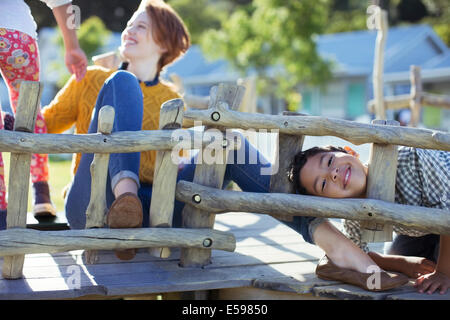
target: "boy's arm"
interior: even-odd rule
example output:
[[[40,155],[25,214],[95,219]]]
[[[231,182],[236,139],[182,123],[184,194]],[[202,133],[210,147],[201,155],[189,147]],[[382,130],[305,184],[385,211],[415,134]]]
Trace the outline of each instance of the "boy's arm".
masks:
[[[440,244],[439,255],[437,264],[435,272],[425,275],[421,277],[417,280],[416,286],[421,293],[427,291],[428,294],[431,294],[438,289],[441,294],[445,294],[450,287],[450,236],[446,235],[440,235]]]
[[[54,15],[63,37],[65,49],[65,63],[70,73],[75,74],[76,80],[79,81],[84,77],[88,63],[87,58],[83,50],[80,48],[76,32],[75,26],[70,24],[73,14],[69,8],[72,4],[66,0],[65,4],[51,7]],[[50,6],[51,0],[46,2]]]
[[[439,256],[437,264],[436,270],[444,274],[450,279],[450,236],[448,235],[441,235],[440,238],[440,245]]]

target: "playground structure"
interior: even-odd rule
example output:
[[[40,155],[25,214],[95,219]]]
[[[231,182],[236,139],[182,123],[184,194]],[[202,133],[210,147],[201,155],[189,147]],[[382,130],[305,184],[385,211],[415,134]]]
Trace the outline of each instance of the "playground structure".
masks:
[[[213,256],[215,251],[234,252],[238,237],[233,233],[214,229],[217,214],[235,212],[248,212],[272,216],[287,221],[298,215],[361,220],[363,229],[363,240],[370,242],[383,242],[392,240],[392,223],[436,234],[450,234],[450,216],[448,211],[430,208],[393,204],[398,145],[450,151],[450,133],[432,130],[398,126],[397,122],[385,119],[385,109],[412,107],[416,125],[421,104],[428,103],[448,107],[448,98],[422,93],[417,68],[412,68],[414,76],[411,95],[407,97],[384,98],[382,89],[382,62],[382,54],[377,54],[374,66],[375,101],[371,103],[379,118],[370,124],[289,113],[270,115],[237,111],[242,104],[244,87],[232,84],[221,84],[213,88],[209,97],[187,96],[165,102],[161,108],[159,130],[111,133],[115,109],[106,105],[100,111],[98,133],[82,135],[32,134],[42,86],[39,82],[22,82],[14,131],[0,131],[0,151],[11,152],[9,199],[7,230],[0,232],[0,255],[3,259],[0,298],[73,298],[93,296],[103,298],[107,296],[122,297],[160,293],[167,297],[208,298],[210,290],[222,290],[218,298],[253,298],[248,287],[270,289],[271,298],[287,298],[279,292],[292,294],[299,298],[401,299],[420,298],[410,286],[391,292],[374,294],[332,281],[318,280],[309,268],[305,278],[288,276],[261,268],[253,268],[251,273],[240,276],[230,269],[219,271],[218,258]],[[92,183],[91,199],[86,214],[86,230],[40,231],[26,229],[26,223],[30,159],[32,153],[95,153],[91,167]],[[317,136],[335,136],[356,144],[371,143],[367,199],[327,199],[293,194],[286,172],[294,154],[301,150],[306,135]],[[106,202],[105,197],[107,170],[110,153],[147,151],[157,150],[150,215],[150,228],[132,229],[105,229]],[[139,272],[144,279],[132,280],[133,276],[125,275],[127,265],[121,264],[121,273],[112,275],[125,279],[118,284],[107,274],[102,284],[103,269],[97,272],[98,278],[90,279],[90,286],[64,289],[53,283],[34,289],[10,280],[23,278],[25,255],[44,253],[63,253],[74,250],[84,250],[81,265],[88,269],[106,258],[101,251],[127,248],[150,249],[144,254],[152,257]],[[223,179],[229,150],[239,146],[239,141],[230,140],[225,136],[213,141],[206,133],[211,129],[278,130],[277,159],[278,171],[271,176],[270,193],[253,193],[223,190]],[[206,126],[200,140],[202,148],[223,161],[217,163],[197,165],[193,182],[182,181],[175,183],[178,169],[170,157],[175,148],[190,149],[197,145],[194,130],[180,128],[192,126],[197,121]],[[183,213],[183,228],[170,228],[175,198],[186,203]],[[96,62],[107,67],[117,65],[116,55],[106,54]],[[386,29],[378,22],[377,52],[382,52]],[[173,138],[175,130],[190,138],[182,141]],[[149,284],[127,286],[126,281],[145,282]],[[138,272],[131,263],[129,273]],[[237,259],[232,255],[226,255],[227,260]],[[67,256],[56,256],[56,260],[60,261]],[[376,19],[384,17],[381,10]],[[442,298],[450,299],[450,293]]]
[[[410,71],[411,90],[409,96],[408,94],[395,96],[388,96],[384,97],[384,110],[393,110],[410,109],[412,113],[410,125],[411,126],[416,128],[420,121],[420,114],[422,106],[430,106],[448,109],[450,109],[450,96],[437,94],[422,91],[421,68],[418,66],[411,66]],[[371,99],[368,103],[368,111],[375,114],[375,101]]]
[[[373,241],[384,241],[386,225],[394,223],[438,234],[450,234],[450,217],[446,210],[391,204],[396,166],[392,161],[385,161],[386,157],[395,155],[390,145],[401,145],[450,151],[450,134],[426,129],[403,127],[383,123],[363,124],[350,121],[308,116],[251,114],[236,111],[243,96],[243,88],[235,85],[220,85],[212,90],[209,108],[204,110],[184,109],[183,99],[171,100],[163,104],[161,111],[160,130],[133,132],[111,132],[114,109],[108,106],[102,107],[97,134],[79,135],[32,134],[41,87],[38,82],[22,82],[14,131],[0,131],[0,149],[11,153],[11,161],[9,195],[7,230],[0,232],[0,255],[4,257],[2,273],[4,279],[17,279],[22,277],[24,255],[34,253],[52,253],[84,249],[86,263],[95,264],[98,259],[97,250],[133,248],[152,248],[149,252],[159,258],[169,258],[172,248],[181,248],[179,264],[188,274],[192,269],[203,268],[211,264],[211,250],[234,251],[237,241],[232,233],[213,230],[216,214],[224,212],[256,212],[275,216],[286,221],[296,215],[334,217],[366,221],[375,226],[367,231]],[[171,161],[171,153],[175,146],[188,149],[194,145],[191,139],[180,141],[173,139],[174,130],[185,130],[186,136],[194,137],[190,129],[180,129],[181,125],[187,126],[198,120],[207,128],[274,129],[279,130],[279,171],[271,177],[271,194],[261,194],[221,190],[226,165],[220,163],[198,164],[193,183],[181,181],[176,185],[177,166]],[[46,153],[89,152],[96,153],[91,167],[92,179],[92,191],[85,230],[41,231],[25,229],[30,157],[35,152]],[[369,192],[373,199],[349,199],[333,200],[292,194],[285,172],[293,154],[300,149],[304,135],[335,135],[356,144],[369,143],[379,150],[372,154],[369,166]],[[150,229],[104,229],[104,219],[106,210],[105,189],[109,152],[132,152],[158,149],[150,213]],[[186,203],[183,213],[184,228],[171,228],[173,205],[175,198]],[[222,153],[222,159],[226,159],[229,149],[239,145],[225,138],[214,143],[212,153]],[[211,137],[203,135],[201,145],[211,148]],[[393,172],[386,176],[386,170]]]

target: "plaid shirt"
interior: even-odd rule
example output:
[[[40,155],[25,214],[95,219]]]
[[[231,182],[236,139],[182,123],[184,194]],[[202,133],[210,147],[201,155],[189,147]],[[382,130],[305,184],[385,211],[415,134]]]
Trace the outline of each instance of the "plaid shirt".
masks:
[[[399,147],[395,192],[395,202],[401,204],[420,206],[450,210],[450,152],[435,150],[421,149],[409,147]],[[368,252],[367,243],[361,241],[360,221],[350,220],[344,220],[344,234],[364,250]],[[416,237],[425,235],[426,233],[416,230],[394,225],[393,228],[396,233]]]

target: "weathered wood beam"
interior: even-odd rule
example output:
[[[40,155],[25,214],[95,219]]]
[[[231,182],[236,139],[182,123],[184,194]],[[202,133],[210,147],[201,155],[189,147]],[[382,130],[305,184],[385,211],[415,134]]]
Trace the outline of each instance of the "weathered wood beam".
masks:
[[[373,90],[375,102],[375,113],[377,119],[386,119],[386,112],[384,104],[384,95],[383,91],[384,83],[383,79],[384,63],[384,55],[386,40],[388,33],[388,26],[387,11],[383,10],[378,7],[376,11],[375,15],[377,34],[375,48],[373,71]]]
[[[432,106],[445,108],[450,109],[450,96],[448,95],[442,95],[424,92],[422,92],[422,105],[427,106]]]
[[[411,119],[409,126],[413,127],[417,127],[418,123],[420,122],[420,118],[422,106],[421,99],[422,101],[422,89],[421,70],[420,66],[410,65],[410,75],[411,89],[410,93],[411,97],[410,99]]]
[[[361,123],[353,121],[313,116],[292,116],[257,114],[252,114],[229,110],[209,109],[207,110],[187,110],[185,113],[185,120],[191,124],[195,121],[200,121],[205,125],[215,125],[229,128],[250,129],[259,130],[257,129],[279,130],[279,133],[295,135],[326,136],[335,136],[348,141],[356,145],[367,143],[391,144],[415,147],[427,149],[437,149],[450,151],[450,133],[433,130],[406,127],[388,126]],[[219,120],[212,120],[212,114],[215,113],[215,118],[219,117]]]
[[[90,250],[106,250],[136,248],[161,247],[175,247],[190,248],[223,250],[232,252],[235,250],[236,242],[234,235],[230,233],[215,230],[205,229],[160,228],[122,229],[115,229],[100,228],[96,229],[71,230],[59,231],[39,231],[31,229],[10,229],[0,232],[0,256],[10,256],[20,254],[43,253],[52,253],[83,249]]]
[[[91,180],[91,187],[90,200],[86,212],[86,229],[104,227],[105,221],[105,215],[107,210],[106,197],[106,190],[107,178],[110,154],[108,153],[96,153],[90,166]],[[111,133],[113,126],[115,114],[114,108],[110,106],[104,106],[99,110],[98,125],[98,132],[107,135]]]
[[[208,146],[211,142],[211,137],[207,135],[203,135],[201,141],[194,143],[194,136],[199,134],[191,129],[177,129],[180,131],[170,130],[151,130],[115,132],[106,136],[100,133],[88,134],[38,134],[0,130],[0,152],[41,153],[47,154],[52,153],[119,153],[138,152],[150,150],[172,150],[176,145],[184,149],[189,149],[196,145]],[[239,144],[229,144],[237,148]],[[176,137],[183,137],[179,142]]]
[[[450,109],[450,96],[446,95],[441,95],[432,93],[422,92],[420,101],[423,106],[429,106],[445,108]],[[405,95],[389,96],[384,97],[384,104],[385,108],[391,110],[408,109],[410,108],[411,94],[403,94]],[[375,102],[372,98],[367,104],[367,110],[371,113],[375,113]]]
[[[410,102],[411,98],[410,94],[403,94],[405,95],[389,96],[384,97],[384,108],[387,110],[397,110],[401,109],[410,108]],[[367,103],[367,108],[370,113],[375,113],[375,100],[373,99]]]
[[[209,101],[210,97],[208,96],[199,96],[186,94],[182,97],[185,102],[188,108],[201,109],[207,109],[209,104]]]
[[[90,166],[91,180],[91,185],[90,200],[86,212],[86,229],[96,228],[100,228],[104,227],[107,210],[106,194],[108,170],[110,155],[109,153],[96,153]],[[105,135],[111,134],[113,128],[115,116],[115,109],[111,106],[104,106],[99,110],[98,121],[98,132]],[[87,263],[92,264],[98,260],[98,255],[96,250],[86,250],[85,255]]]
[[[8,191],[9,196],[8,200],[7,228],[26,228],[26,222],[30,173],[31,154],[27,153],[11,153],[11,160],[10,175]],[[19,95],[14,130],[33,133],[43,87],[40,82],[22,81],[20,84]],[[24,262],[24,254],[5,257],[2,269],[2,274],[5,279],[17,279],[22,277],[23,266]]]
[[[194,182],[212,187],[221,189],[225,173],[228,154],[228,148],[219,146],[218,148],[212,148],[209,153],[214,158],[220,160],[211,164],[206,163],[209,161],[204,161],[195,167]],[[212,88],[210,97],[210,108],[216,110],[234,110],[238,109],[243,97],[245,88],[241,86],[222,84]],[[215,219],[215,216],[209,212],[208,207],[202,210],[187,204],[184,208],[182,214],[184,228],[213,228]],[[181,249],[180,265],[184,267],[200,267],[211,263],[211,250],[206,251],[195,249]],[[214,115],[212,119],[218,119]],[[205,129],[209,129],[208,125]]]
[[[398,157],[398,146],[394,145],[390,145],[371,144],[369,161],[368,166],[367,191],[366,198],[375,199],[391,202],[395,202],[395,188]],[[370,221],[361,221],[361,240],[364,242],[392,242],[393,226],[389,224],[382,224]],[[391,125],[398,126],[400,122],[393,120],[372,120],[372,123],[383,125]]]
[[[223,190],[202,186],[188,181],[179,181],[177,185],[176,199],[201,209],[205,209],[215,214],[229,212],[246,212],[282,215],[287,217],[294,216],[312,216],[329,218],[333,217],[356,220],[367,220],[382,223],[390,223],[438,234],[450,234],[450,212],[446,210],[398,204],[372,199],[335,199],[294,194],[274,193],[255,193]]]
[[[304,136],[300,136],[283,134],[278,134],[278,143],[275,144],[275,166],[275,173],[270,176],[270,193],[295,193],[294,185],[290,182],[286,173],[289,171],[289,168],[296,154],[302,150],[304,140]],[[281,220],[286,219],[286,216],[281,216],[273,215],[273,217]],[[289,115],[293,116],[297,114],[290,112],[283,112],[283,115]],[[293,221],[292,217],[287,221]]]
[[[172,160],[172,151],[158,151],[156,156],[152,192],[149,215],[149,223],[150,227],[172,227],[173,212],[175,201],[175,192],[178,169],[178,165]],[[164,103],[161,107],[159,122],[159,129],[162,130],[181,128],[184,110],[184,104],[182,99],[174,99]],[[155,257],[167,258],[171,255],[169,248],[151,248],[148,252]]]

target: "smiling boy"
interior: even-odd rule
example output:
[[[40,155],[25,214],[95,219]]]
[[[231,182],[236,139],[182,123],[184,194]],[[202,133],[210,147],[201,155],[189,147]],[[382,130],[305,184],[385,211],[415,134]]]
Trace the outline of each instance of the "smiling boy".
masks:
[[[365,197],[367,183],[368,169],[350,149],[329,146],[327,147],[315,147],[299,153],[295,156],[290,172],[290,178],[298,193],[333,198],[358,198]],[[398,157],[395,202],[403,204],[449,209],[448,201],[442,194],[448,194],[450,183],[450,153],[436,150],[425,150],[407,147],[400,147]],[[450,236],[440,235],[440,244],[439,255],[436,266],[430,261],[424,258],[383,255],[371,252],[368,256],[382,268],[389,270],[402,272],[412,277],[418,277],[416,284],[420,292],[434,293],[438,288],[443,295],[450,286]],[[312,223],[316,228],[312,230],[315,243],[324,249],[332,261],[336,244],[330,244],[329,230],[323,234],[318,233],[319,229],[327,220],[316,218]],[[358,221],[346,221],[345,226],[352,240],[361,246],[359,227]],[[421,233],[394,226],[394,231],[415,236],[422,235]],[[355,266],[365,259],[360,253],[353,257]],[[339,264],[343,258],[338,255],[333,262]],[[354,255],[355,250],[348,255]]]

